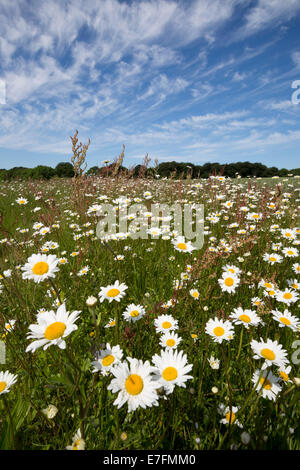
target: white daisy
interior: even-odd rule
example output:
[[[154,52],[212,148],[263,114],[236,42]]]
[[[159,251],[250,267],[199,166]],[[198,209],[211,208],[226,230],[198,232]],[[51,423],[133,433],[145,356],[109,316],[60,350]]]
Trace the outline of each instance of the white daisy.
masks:
[[[85,442],[83,438],[82,437],[80,429],[78,429],[72,440],[72,445],[66,447],[66,450],[84,450],[85,448]]]
[[[270,371],[257,369],[254,373],[252,377],[252,382],[256,385],[256,389],[257,393],[261,393],[262,397],[271,400],[276,401],[277,394],[281,391],[281,387],[279,384],[279,379]]]
[[[180,236],[171,241],[175,249],[180,252],[185,252],[190,253],[195,249],[192,245],[190,241],[188,241],[186,242],[184,237]]]
[[[279,323],[279,327],[286,327],[290,328],[294,331],[298,331],[299,329],[300,324],[300,320],[296,317],[291,314],[286,308],[283,313],[277,310],[272,310],[273,318],[273,319]]]
[[[146,312],[143,306],[142,305],[130,304],[122,314],[125,320],[132,322],[135,322],[144,316]]]
[[[100,371],[107,372],[109,371],[120,362],[123,356],[123,351],[121,350],[119,345],[111,347],[109,343],[106,344],[106,349],[101,350],[96,353],[95,361],[90,362],[94,368],[92,371],[93,373]]]
[[[261,321],[260,317],[255,313],[257,312],[247,309],[243,310],[241,307],[237,307],[230,315],[231,320],[232,319],[234,324],[240,324],[244,325],[247,329],[251,326],[257,326]]]
[[[66,345],[65,341],[63,339],[78,328],[75,322],[78,318],[80,311],[74,311],[70,314],[66,310],[65,304],[62,304],[57,310],[57,312],[51,311],[47,311],[37,316],[37,324],[33,324],[29,326],[31,333],[28,333],[28,339],[36,339],[26,348],[26,352],[30,351],[35,352],[37,348],[41,347],[45,350],[52,345],[56,345],[61,349],[65,349]]]
[[[225,417],[220,420],[220,423],[227,425],[230,423],[231,425],[234,424],[241,428],[243,427],[241,423],[236,419],[236,415],[239,409],[240,408],[232,406],[231,408],[228,406],[223,405],[225,404],[221,404],[218,406],[218,410],[219,414],[223,415]]]
[[[282,302],[288,305],[297,301],[299,297],[297,293],[294,290],[290,289],[286,289],[283,291],[277,291],[276,296],[276,300],[280,302]]]
[[[223,340],[227,340],[227,341],[232,339],[234,334],[234,331],[232,323],[228,320],[223,321],[222,319],[219,320],[216,316],[214,319],[210,319],[206,324],[205,328],[205,332],[213,338],[214,342],[222,343]]]
[[[56,255],[34,254],[28,258],[27,263],[20,269],[23,271],[22,276],[23,279],[31,279],[38,283],[50,277],[55,278],[55,273],[59,271],[59,268],[57,267],[58,261]]]
[[[176,349],[182,340],[175,332],[171,331],[172,332],[165,333],[160,339],[160,343],[161,347],[168,349]]]
[[[154,320],[154,324],[157,333],[164,333],[178,329],[178,321],[174,319],[171,315],[161,315],[156,319]]]
[[[128,287],[123,283],[119,283],[118,279],[113,285],[109,285],[106,287],[101,287],[99,294],[101,304],[105,299],[109,300],[110,304],[113,300],[119,301],[118,302],[122,299],[121,298],[125,296],[125,291]]]
[[[162,350],[159,357],[158,353],[153,356],[152,361],[156,369],[155,372],[155,377],[158,389],[163,386],[167,394],[172,393],[176,385],[182,387],[186,388],[185,382],[188,380],[194,378],[190,375],[186,375],[192,370],[193,365],[187,363],[187,358],[186,354],[183,354],[183,351],[178,352],[177,350]]]
[[[265,369],[270,366],[275,365],[279,367],[283,366],[289,362],[287,358],[286,359],[287,354],[286,350],[282,349],[282,345],[279,344],[276,340],[274,341],[268,339],[265,341],[261,338],[260,342],[256,341],[257,340],[252,340],[250,344],[252,349],[254,353],[254,359],[264,359],[264,363],[261,369]]]
[[[238,276],[233,274],[228,274],[224,272],[218,282],[223,292],[225,291],[229,293],[234,293],[236,289],[240,282],[240,280]]]
[[[120,408],[127,402],[129,412],[134,411],[139,407],[145,408],[158,405],[157,385],[151,375],[154,369],[150,364],[149,361],[144,362],[140,360],[128,357],[126,362],[119,362],[111,371],[114,377],[107,388],[114,393],[119,392],[117,398],[114,402],[114,405]]]
[[[10,391],[10,387],[17,381],[17,375],[15,375],[7,371],[3,372],[2,370],[0,373],[0,395],[8,393]]]

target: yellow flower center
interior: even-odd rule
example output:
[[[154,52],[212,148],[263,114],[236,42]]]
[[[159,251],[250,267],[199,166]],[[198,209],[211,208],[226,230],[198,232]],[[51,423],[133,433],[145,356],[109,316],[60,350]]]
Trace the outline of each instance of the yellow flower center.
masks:
[[[272,284],[267,282],[263,285],[267,288],[272,288]]]
[[[229,287],[233,285],[234,284],[234,280],[231,278],[229,277],[225,279],[225,285]]]
[[[271,386],[271,382],[268,379],[262,378],[260,380],[260,385],[267,390],[270,390],[272,385]]]
[[[182,250],[186,250],[187,249],[187,245],[184,243],[179,243],[178,242],[177,247]]]
[[[292,324],[291,323],[290,320],[285,317],[281,317],[280,320],[283,324],[288,325]]]
[[[225,331],[222,327],[218,326],[219,327],[215,327],[213,331],[213,333],[217,336],[221,336],[223,335]]]
[[[275,259],[277,258],[273,257],[268,258],[270,259],[270,261],[274,262],[277,260]]]
[[[228,423],[230,422],[232,424],[236,418],[235,414],[232,411],[231,413],[229,412],[227,413],[226,414],[226,419]]]
[[[257,214],[255,214],[251,217],[255,218],[259,218],[259,215]]]
[[[131,317],[135,317],[139,316],[139,311],[138,310],[134,310],[130,312]]]
[[[110,289],[107,293],[107,296],[110,297],[115,297],[119,295],[120,294],[120,290],[116,288],[114,288]]]
[[[271,296],[275,295],[275,291],[271,290],[270,292],[269,290],[269,295]]]
[[[7,383],[3,381],[1,382],[0,383],[0,393],[4,391],[7,385]]]
[[[285,234],[287,237],[291,237],[291,233],[287,233]]]
[[[162,327],[165,329],[169,329],[171,327],[171,323],[168,321],[166,321],[162,323]]]
[[[55,322],[51,324],[46,328],[44,335],[46,339],[51,340],[57,339],[61,337],[63,335],[66,328],[66,325],[62,322]]]
[[[291,299],[292,298],[292,294],[290,293],[286,293],[282,296],[286,299]]]
[[[294,289],[298,289],[299,288],[298,284],[292,284],[292,286]]]
[[[289,250],[286,252],[290,255],[293,255],[295,253],[291,250]]]
[[[288,381],[289,380],[288,373],[287,375],[284,371],[280,371],[279,376],[280,374],[280,376],[284,381]]]
[[[231,268],[229,268],[228,271],[234,274],[235,272],[235,270]]]
[[[130,374],[132,375],[129,375],[125,382],[125,387],[127,391],[130,395],[137,395],[141,393],[144,387],[143,381],[141,377],[139,375],[135,374]]]
[[[49,268],[49,267],[48,263],[47,263],[43,261],[39,262],[34,265],[32,270],[35,275],[42,275],[48,272]]]
[[[112,364],[113,363],[115,359],[113,355],[109,355],[105,356],[102,360],[102,364],[105,368],[106,367]]]
[[[267,348],[265,348],[261,350],[261,355],[266,359],[273,361],[275,358],[276,357],[274,352],[271,350]]]
[[[175,380],[177,378],[178,374],[177,370],[173,367],[166,367],[162,373],[162,378],[163,376],[164,380],[169,381]]]
[[[239,319],[244,322],[248,323],[252,320],[251,319],[248,315],[244,314],[243,314],[239,316]]]
[[[167,346],[172,347],[175,345],[175,340],[171,338],[166,341]]]
[[[192,295],[194,298],[198,298],[199,294],[198,292],[193,292]]]

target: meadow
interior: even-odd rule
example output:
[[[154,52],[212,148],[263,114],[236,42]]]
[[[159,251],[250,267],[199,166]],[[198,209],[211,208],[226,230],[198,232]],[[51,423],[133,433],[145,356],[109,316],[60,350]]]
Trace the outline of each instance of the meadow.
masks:
[[[0,449],[73,450],[116,449],[182,450],[225,449],[300,449],[300,397],[299,236],[299,178],[233,179],[216,176],[195,180],[112,177],[84,177],[79,178],[2,182],[0,188],[0,332],[1,336],[0,393]],[[120,204],[125,202],[145,204],[149,221],[149,238],[133,240],[127,232],[100,240],[96,234],[99,206],[104,203],[114,204],[118,216]],[[151,215],[152,203],[204,204],[204,245],[195,249],[193,242],[180,237],[165,217],[155,221]],[[159,229],[150,231],[152,222],[159,223]]]

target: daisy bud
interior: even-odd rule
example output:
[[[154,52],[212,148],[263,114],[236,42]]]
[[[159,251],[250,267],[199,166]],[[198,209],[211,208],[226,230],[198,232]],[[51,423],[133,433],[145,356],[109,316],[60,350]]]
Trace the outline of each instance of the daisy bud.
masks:
[[[89,296],[86,301],[86,304],[88,307],[92,307],[96,304],[98,299],[97,298],[93,296]]]
[[[58,410],[55,406],[50,404],[47,408],[43,409],[42,412],[46,415],[48,419],[53,419],[56,415],[58,411]]]
[[[250,436],[247,432],[243,432],[241,435],[241,440],[244,445],[248,445],[250,441]]]

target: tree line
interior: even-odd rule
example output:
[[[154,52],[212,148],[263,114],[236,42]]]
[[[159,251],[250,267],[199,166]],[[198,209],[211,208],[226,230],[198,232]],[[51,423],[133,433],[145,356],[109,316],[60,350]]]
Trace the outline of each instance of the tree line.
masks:
[[[220,175],[231,178],[242,177],[270,177],[277,176],[284,177],[290,175],[300,175],[300,168],[289,170],[285,168],[279,169],[275,166],[269,167],[260,163],[240,162],[226,164],[214,163],[206,163],[202,165],[196,165],[191,163],[170,161],[158,164],[154,167],[146,167],[141,164],[129,169],[121,165],[117,170],[118,174],[133,177],[145,177],[152,178],[156,177],[167,178],[207,178],[212,175]],[[39,165],[33,168],[19,167],[15,167],[8,170],[4,169],[0,169],[0,180],[7,181],[19,179],[23,180],[34,179],[50,179],[54,177],[63,178],[74,178],[74,169],[72,164],[68,162],[61,162],[54,168],[43,165]],[[94,175],[103,177],[115,175],[115,163],[101,167],[95,166],[91,167],[86,173],[87,177]]]

